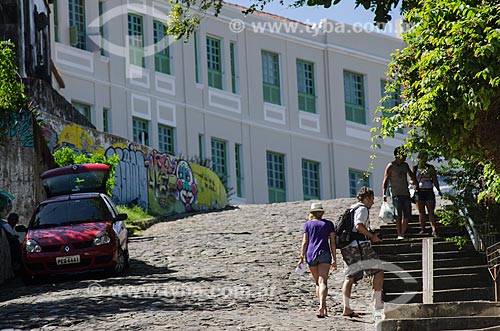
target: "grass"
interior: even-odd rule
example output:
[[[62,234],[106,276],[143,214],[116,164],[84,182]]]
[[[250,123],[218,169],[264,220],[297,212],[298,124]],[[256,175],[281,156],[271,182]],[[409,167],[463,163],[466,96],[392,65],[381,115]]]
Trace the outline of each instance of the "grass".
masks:
[[[129,216],[125,222],[130,234],[133,235],[140,231],[148,228],[151,224],[154,217],[150,215],[138,206],[136,205],[132,207],[122,206],[124,205],[118,205],[117,208],[120,213],[125,213]]]

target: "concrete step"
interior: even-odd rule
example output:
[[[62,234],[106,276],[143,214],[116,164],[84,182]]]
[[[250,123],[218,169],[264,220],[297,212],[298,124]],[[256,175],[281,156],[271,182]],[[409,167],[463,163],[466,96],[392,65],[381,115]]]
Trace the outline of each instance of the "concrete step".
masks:
[[[398,305],[386,303],[384,309],[384,314],[386,319],[413,318],[448,317],[465,316],[500,316],[500,302],[482,301],[457,301],[455,302],[438,303],[428,304],[418,304]]]
[[[486,263],[484,257],[475,250],[456,250],[452,251],[434,252],[433,256],[435,260],[444,259],[454,259],[467,258],[474,257],[482,259]],[[391,252],[388,254],[379,254],[379,259],[390,262],[407,261],[421,261],[422,256],[422,252],[407,253],[397,254]],[[374,247],[375,251],[376,249],[375,245]]]
[[[485,262],[483,258],[478,256],[473,256],[471,257],[463,257],[459,259],[454,258],[450,258],[440,259],[435,257],[433,262],[435,268],[440,268],[453,267],[458,264],[462,266],[472,266],[477,265],[484,266]],[[422,268],[422,259],[421,254],[413,257],[407,256],[405,260],[399,261],[388,261],[387,259],[383,259],[388,262],[383,264],[391,264],[396,266],[404,270],[418,270]],[[418,259],[413,261],[413,258]]]
[[[408,241],[402,240],[398,244],[386,242],[377,243],[373,245],[374,250],[380,255],[396,254],[417,253],[422,253],[422,244],[421,240],[412,241]],[[433,248],[434,252],[453,251],[457,250],[457,246],[453,243],[449,242],[438,241],[434,243]],[[473,249],[473,245],[469,243],[463,249]]]
[[[454,288],[458,283],[463,288],[470,288],[481,287],[489,284],[493,285],[492,283],[491,276],[487,273],[471,273],[469,274],[448,275],[442,276],[434,276],[433,281],[434,290],[445,290]],[[413,291],[415,292],[422,291],[422,276],[417,277],[401,278],[385,278],[383,287],[386,294],[395,293],[399,293],[407,291]]]
[[[442,226],[438,226],[436,230],[439,236],[446,237],[465,235],[467,232],[464,227],[453,226],[447,227]],[[413,226],[409,226],[406,232],[406,235],[413,236],[418,236],[416,235],[425,236],[430,236],[432,231],[429,225],[426,229],[426,234],[418,234],[421,230],[419,225],[415,225]],[[397,230],[395,225],[382,225],[379,231],[383,234],[384,238],[388,236],[397,236]]]
[[[461,274],[484,274],[489,275],[486,265],[468,265],[470,266],[462,265],[457,265],[453,266],[447,267],[442,268],[434,267],[433,272],[434,276],[460,275]],[[398,278],[402,275],[406,276],[417,277],[421,276],[422,272],[421,267],[420,269],[408,270],[401,270],[385,271],[385,278]]]
[[[435,290],[434,293],[434,302],[466,301],[483,300],[494,300],[494,287],[490,286],[480,286],[482,287],[468,288],[467,289],[461,288],[457,289]],[[408,291],[406,292],[392,293],[384,294],[382,299],[386,302],[399,304],[410,303],[422,303],[422,291]]]
[[[488,301],[471,301],[463,302],[460,301],[456,302],[451,302],[427,304],[396,304],[386,303],[384,309],[384,319],[376,325],[376,330],[386,331],[393,330],[452,330],[480,330],[487,331],[500,330],[500,325],[496,319],[500,316],[500,303]],[[449,320],[458,319],[464,323],[451,322]],[[400,323],[396,321],[404,321]]]
[[[458,317],[448,317],[426,318],[421,318],[417,320],[411,319],[383,320],[377,324],[376,330],[381,331],[387,330],[398,331],[404,331],[441,330],[477,330],[480,328],[494,327],[500,325],[500,316],[490,316],[486,317],[482,316],[473,316],[465,317],[462,316]]]

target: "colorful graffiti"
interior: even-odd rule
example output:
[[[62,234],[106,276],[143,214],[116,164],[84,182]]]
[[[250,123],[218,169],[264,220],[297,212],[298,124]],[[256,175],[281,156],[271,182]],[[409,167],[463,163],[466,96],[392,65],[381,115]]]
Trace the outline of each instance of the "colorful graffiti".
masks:
[[[159,209],[164,211],[173,212],[179,212],[177,202],[182,202],[182,212],[192,210],[196,203],[197,197],[197,184],[189,163],[187,161],[176,158],[171,155],[153,150],[153,152],[148,154],[147,158],[148,174],[148,181],[150,193],[151,210]]]
[[[118,204],[135,204],[155,215],[173,213],[180,213],[193,210],[206,210],[216,208],[221,208],[227,205],[226,191],[216,174],[207,168],[185,161],[174,156],[141,146],[144,150],[137,149],[135,144],[130,144],[124,139],[118,142],[114,142],[105,149],[95,142],[107,141],[105,134],[73,124],[63,125],[61,131],[54,125],[49,126],[45,123],[42,132],[51,151],[53,152],[63,147],[69,147],[76,151],[99,153],[107,156],[118,155],[120,161],[116,169],[116,177],[115,186],[112,192],[112,199]],[[57,132],[62,132],[58,136]]]
[[[29,111],[24,111],[20,113],[14,113],[8,120],[0,119],[0,130],[9,127],[8,134],[11,139],[17,137],[24,147],[34,147],[34,140],[32,128],[32,120],[33,116]]]
[[[120,161],[116,168],[115,177],[116,177],[115,184],[112,193],[113,200],[118,204],[126,205],[131,204],[137,204],[146,211],[148,208],[148,198],[147,177],[147,173],[145,165],[145,160],[143,152],[135,149],[135,147],[132,143],[128,148],[114,147],[109,147],[106,151],[104,155],[108,157],[115,154],[119,157]]]

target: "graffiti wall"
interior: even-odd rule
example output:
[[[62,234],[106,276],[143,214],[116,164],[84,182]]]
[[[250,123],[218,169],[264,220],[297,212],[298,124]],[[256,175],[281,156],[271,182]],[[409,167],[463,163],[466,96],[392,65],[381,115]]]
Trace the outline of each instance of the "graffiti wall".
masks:
[[[33,129],[33,124],[34,120],[32,114],[27,111],[16,113],[9,118],[0,118],[0,129],[7,134],[7,142],[0,142],[0,192],[3,191],[11,197],[11,206],[7,209],[5,203],[0,203],[0,212],[5,217],[5,213],[12,211],[20,214],[20,224],[26,224],[30,218],[34,207],[37,201],[43,194],[36,182],[33,179],[35,174],[45,170],[45,164],[40,150],[35,141],[35,133]]]
[[[119,205],[136,204],[147,210],[154,215],[188,212],[194,210],[203,210],[223,208],[227,205],[226,191],[217,175],[210,170],[206,168],[144,146],[139,145],[119,137],[100,132],[71,123],[49,114],[44,114],[42,132],[49,148],[53,152],[64,147],[68,147],[78,152],[86,152],[99,153],[107,156],[118,155],[120,161],[116,169],[116,177],[115,186],[112,193],[112,199]]]

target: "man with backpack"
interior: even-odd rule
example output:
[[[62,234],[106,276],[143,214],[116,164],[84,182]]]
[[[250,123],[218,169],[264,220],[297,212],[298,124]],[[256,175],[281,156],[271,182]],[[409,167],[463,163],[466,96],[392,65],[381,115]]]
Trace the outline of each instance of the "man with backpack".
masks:
[[[346,277],[342,288],[344,309],[342,315],[350,317],[358,317],[359,315],[351,309],[350,304],[351,293],[353,284],[362,279],[364,274],[368,276],[373,276],[374,300],[374,305],[376,310],[383,309],[382,294],[382,289],[384,278],[383,270],[377,268],[378,257],[371,246],[371,242],[380,242],[382,241],[377,234],[370,231],[369,209],[371,208],[374,202],[374,193],[372,189],[367,187],[361,187],[357,194],[358,202],[351,206],[353,222],[351,241],[347,246],[341,248],[341,253],[345,264],[344,273]]]

